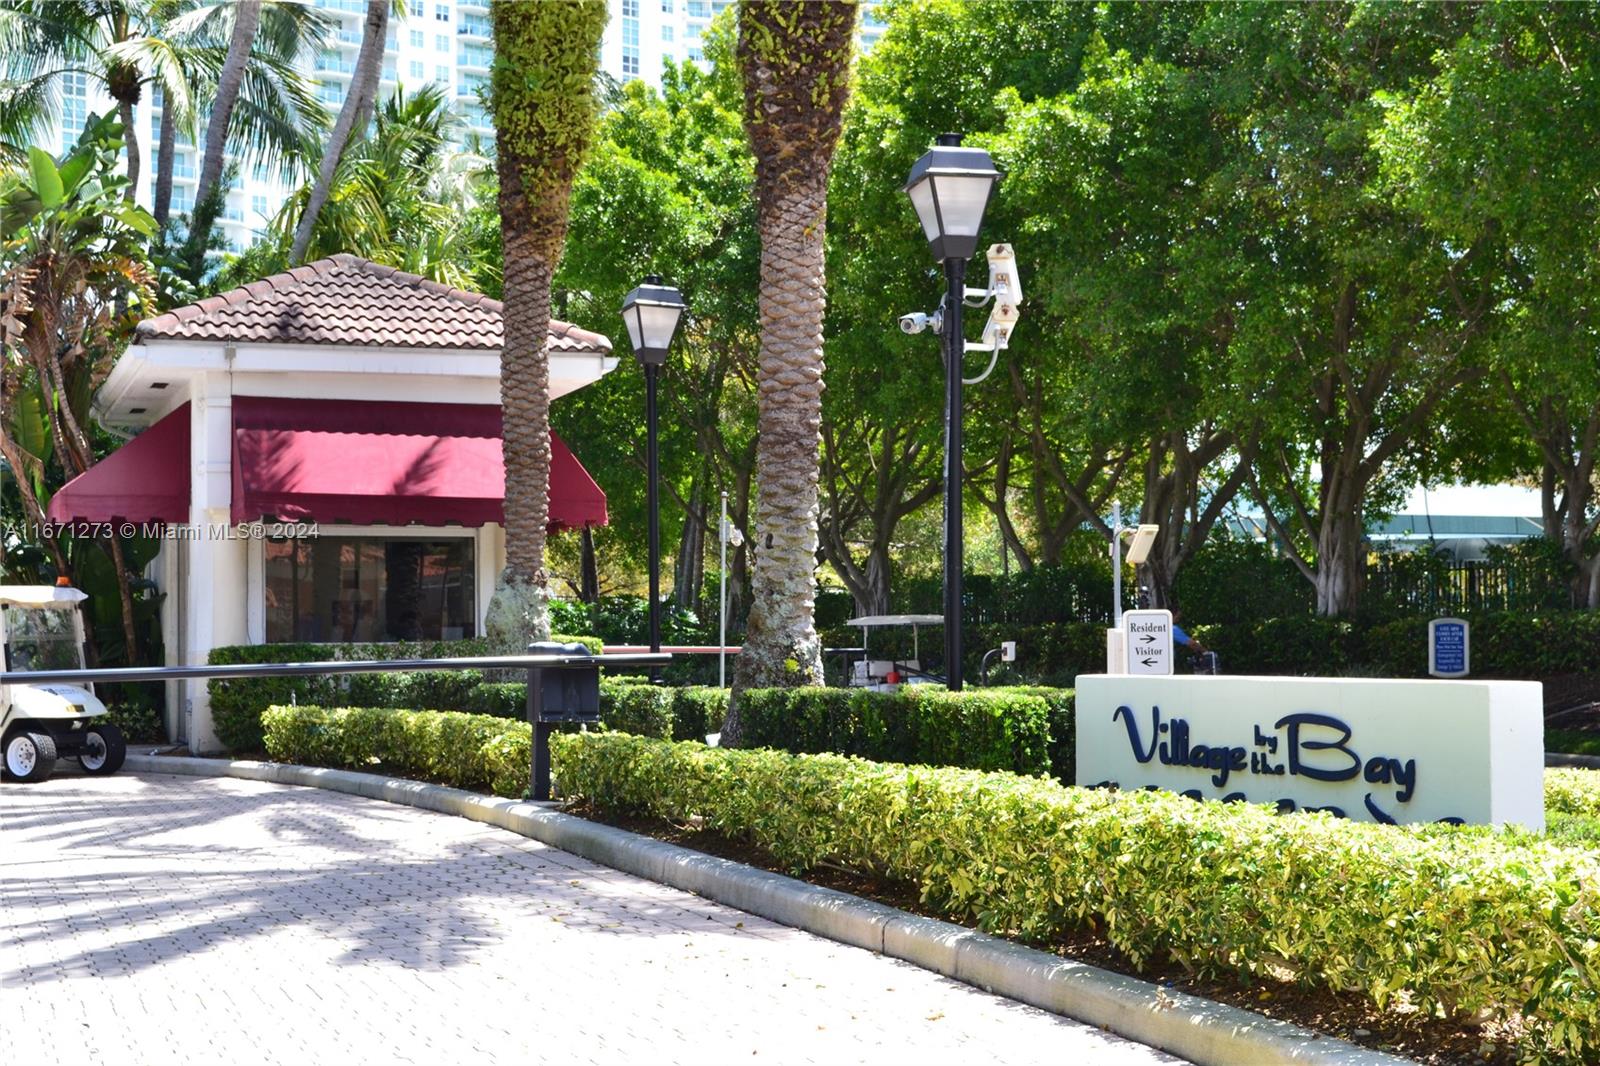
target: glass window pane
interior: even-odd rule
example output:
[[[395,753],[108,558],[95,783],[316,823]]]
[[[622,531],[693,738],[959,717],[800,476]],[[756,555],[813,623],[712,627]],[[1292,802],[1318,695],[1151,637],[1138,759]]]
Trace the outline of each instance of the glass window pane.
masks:
[[[441,538],[320,537],[315,539],[268,541],[265,553],[266,638],[268,642],[374,642],[404,640],[458,639],[475,636],[474,541],[469,537]]]

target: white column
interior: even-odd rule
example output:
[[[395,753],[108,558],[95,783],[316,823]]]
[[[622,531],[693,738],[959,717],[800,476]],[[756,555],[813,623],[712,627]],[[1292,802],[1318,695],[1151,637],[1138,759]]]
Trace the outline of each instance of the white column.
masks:
[[[247,642],[247,546],[244,540],[225,539],[222,533],[231,523],[232,459],[232,394],[227,372],[208,372],[195,377],[191,395],[191,486],[190,519],[193,532],[188,547],[184,654],[187,665],[203,665],[213,647]],[[184,711],[188,716],[188,744],[193,753],[217,752],[222,746],[213,728],[206,680],[187,680]]]
[[[489,603],[495,589],[497,579],[504,565],[504,529],[501,525],[490,523],[478,528],[474,540],[476,636],[485,636]]]

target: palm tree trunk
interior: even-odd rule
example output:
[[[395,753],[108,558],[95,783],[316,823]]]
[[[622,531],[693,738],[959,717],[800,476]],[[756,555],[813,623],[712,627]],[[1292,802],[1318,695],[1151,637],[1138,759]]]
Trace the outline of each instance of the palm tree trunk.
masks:
[[[118,114],[124,129],[124,136],[127,159],[127,176],[129,181],[124,198],[131,202],[135,200],[142,167],[140,145],[134,121],[134,101],[129,99],[118,100]]]
[[[505,502],[507,582],[544,585],[543,561],[547,527],[550,450],[547,335],[551,311],[550,284],[555,260],[564,241],[566,226],[565,196],[559,204],[551,196],[541,205],[528,204],[523,186],[522,162],[503,152],[499,154],[500,194],[504,250],[504,317],[505,343],[501,366],[502,436],[507,488]]]
[[[243,81],[261,14],[261,0],[242,0],[235,7],[235,19],[227,54],[220,73],[205,137],[203,162],[196,191],[196,205],[207,203],[221,180],[232,114]],[[196,247],[205,247],[214,218],[212,212],[199,212],[196,217],[196,229],[189,239]],[[164,108],[164,118],[170,108]]]
[[[747,688],[822,683],[821,647],[814,626],[825,291],[824,248],[828,177],[840,132],[857,11],[854,3],[791,4],[783,0],[747,0],[739,6],[739,54],[745,89],[745,125],[756,159],[756,193],[761,244],[759,301],[761,333],[758,373],[758,517],[753,598],[742,651],[738,658],[722,744],[738,747],[742,739],[738,697]]]
[[[593,88],[608,9],[602,0],[533,4],[496,0],[491,10],[498,57],[493,77],[500,210],[504,252],[503,320],[504,344],[501,359],[502,443],[505,468],[506,567],[488,610],[487,631],[492,648],[509,651],[548,635],[544,564],[550,470],[548,330],[551,310],[551,281],[566,241],[572,180],[592,139],[597,111]]]
[[[176,127],[171,104],[167,103],[163,108],[160,125],[155,186],[152,199],[154,219],[164,232],[170,215],[176,131]]]
[[[364,132],[375,103],[385,49],[390,0],[368,0],[362,43],[350,89],[327,143],[307,206],[297,225],[290,258],[292,264],[299,265],[306,254],[317,218],[330,193],[335,171],[352,136],[359,136]]]

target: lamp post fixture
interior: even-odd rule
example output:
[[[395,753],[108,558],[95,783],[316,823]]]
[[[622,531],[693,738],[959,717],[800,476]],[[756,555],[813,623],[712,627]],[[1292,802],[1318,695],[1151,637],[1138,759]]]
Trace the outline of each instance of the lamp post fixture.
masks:
[[[961,691],[963,570],[962,483],[962,359],[966,344],[961,325],[967,260],[977,251],[980,226],[999,174],[986,151],[960,145],[959,135],[945,134],[913,165],[905,190],[915,208],[935,259],[944,265],[947,286],[942,309],[941,337],[946,375],[944,499],[944,619],[947,686],[952,691]]]
[[[660,614],[659,471],[657,421],[657,380],[686,306],[678,290],[664,285],[659,275],[650,275],[626,296],[621,310],[636,357],[644,370],[646,382],[648,554],[649,582],[649,640],[652,653],[660,650]]]

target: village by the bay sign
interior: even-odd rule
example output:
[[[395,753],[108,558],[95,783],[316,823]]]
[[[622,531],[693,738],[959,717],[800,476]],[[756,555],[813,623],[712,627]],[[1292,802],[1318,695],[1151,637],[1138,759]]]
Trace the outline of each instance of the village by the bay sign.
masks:
[[[1542,686],[1535,682],[1180,676],[1081,675],[1077,680],[1077,784],[1128,789],[1161,788],[1199,799],[1277,804],[1281,810],[1322,810],[1353,819],[1390,823],[1449,822],[1499,825],[1513,823],[1541,831],[1544,825]]]

